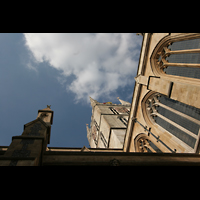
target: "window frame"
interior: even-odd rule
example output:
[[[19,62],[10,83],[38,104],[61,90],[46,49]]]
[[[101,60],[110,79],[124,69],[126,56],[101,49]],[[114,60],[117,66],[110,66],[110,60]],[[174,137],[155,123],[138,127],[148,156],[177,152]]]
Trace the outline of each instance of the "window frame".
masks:
[[[160,149],[158,145],[156,145],[156,143],[152,141],[152,140],[149,136],[144,133],[139,133],[135,138],[134,140],[135,152],[150,153],[157,153],[155,149],[153,149],[150,145],[151,148],[149,149],[152,151],[151,149],[152,148],[154,152],[145,152],[140,151],[139,146],[139,144],[138,144],[141,139],[148,140],[146,141],[151,141],[151,143],[152,143],[162,152],[159,152],[160,154],[161,153],[163,153],[161,149]]]
[[[200,38],[200,34],[198,33],[187,33],[187,34],[169,35],[165,37],[159,42],[158,42],[153,51],[150,57],[150,63],[152,71],[153,72],[155,76],[157,76],[170,79],[175,79],[180,81],[189,82],[193,81],[195,84],[199,84],[200,86],[200,79],[199,79],[188,77],[179,76],[167,74],[162,70],[160,68],[158,65],[158,60],[165,47],[166,47],[172,43],[175,42],[186,40],[188,40]]]
[[[146,122],[149,127],[153,127],[157,128],[163,132],[167,132],[172,137],[174,141],[182,146],[190,152],[197,153],[199,150],[200,146],[199,142],[200,134],[200,128],[198,132],[194,148],[191,147],[180,139],[171,133],[155,122],[152,118],[149,113],[150,113],[147,109],[147,102],[149,98],[152,98],[152,96],[155,96],[159,94],[158,92],[153,91],[149,91],[144,97],[141,102],[142,113],[144,118]]]

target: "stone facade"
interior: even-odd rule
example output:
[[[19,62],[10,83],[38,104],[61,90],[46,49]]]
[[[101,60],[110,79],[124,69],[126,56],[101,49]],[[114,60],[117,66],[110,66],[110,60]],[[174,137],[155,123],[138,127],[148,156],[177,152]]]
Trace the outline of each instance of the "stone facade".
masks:
[[[122,100],[118,98],[121,104],[113,104],[110,102],[104,103],[100,103],[90,97],[91,104],[92,108],[92,116],[91,118],[90,129],[87,124],[87,137],[91,148],[113,148],[122,149],[123,147],[125,134],[129,115],[130,109],[130,103]]]
[[[199,153],[200,113],[200,60],[200,34],[192,33],[143,33],[143,39],[139,63],[133,96],[130,115],[128,123],[124,147],[124,152],[158,152],[181,153]]]

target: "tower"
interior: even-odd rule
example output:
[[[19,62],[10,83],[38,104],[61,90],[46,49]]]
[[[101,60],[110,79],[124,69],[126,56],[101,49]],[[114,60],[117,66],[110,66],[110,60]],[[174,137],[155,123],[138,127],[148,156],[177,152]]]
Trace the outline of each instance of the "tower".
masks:
[[[87,132],[87,137],[91,148],[123,148],[125,134],[127,126],[130,109],[131,104],[118,98],[117,98],[120,102],[120,104],[113,104],[112,102],[100,103],[90,97],[90,100],[92,108],[92,115],[91,119],[90,128],[86,124]]]

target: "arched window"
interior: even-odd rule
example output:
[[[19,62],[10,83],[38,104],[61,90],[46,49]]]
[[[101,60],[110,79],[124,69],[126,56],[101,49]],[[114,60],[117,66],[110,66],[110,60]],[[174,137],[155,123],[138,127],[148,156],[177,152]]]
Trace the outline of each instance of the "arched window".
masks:
[[[174,37],[176,38],[170,37],[166,38],[158,44],[153,53],[151,59],[152,68],[156,75],[161,75],[159,76],[167,75],[171,75],[181,77],[186,77],[191,78],[200,79],[200,34],[192,34],[187,36],[180,36]]]
[[[158,93],[152,92],[151,91],[151,95],[146,98],[144,102],[145,106],[143,106],[143,113],[147,113],[144,116],[148,117],[149,122],[158,125],[183,142],[195,151],[196,151],[198,138],[199,137],[200,127],[200,109],[193,107],[175,100],[171,99],[164,95]]]
[[[138,135],[135,139],[135,148],[136,152],[153,152],[162,153],[162,152],[150,139],[146,134],[144,134],[142,133]]]

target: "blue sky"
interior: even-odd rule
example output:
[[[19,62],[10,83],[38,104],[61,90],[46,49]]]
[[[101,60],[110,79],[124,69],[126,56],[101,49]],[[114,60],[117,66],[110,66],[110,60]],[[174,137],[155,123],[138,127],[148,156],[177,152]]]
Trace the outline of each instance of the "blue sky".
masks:
[[[11,144],[12,136],[21,135],[23,131],[23,125],[37,118],[37,110],[45,108],[48,103],[54,112],[54,117],[51,132],[50,147],[89,147],[86,135],[86,123],[90,124],[91,116],[91,108],[89,100],[89,96],[101,102],[105,102],[110,101],[114,103],[119,103],[116,97],[131,102],[134,85],[134,79],[137,70],[142,38],[134,33],[130,34],[93,34],[43,34],[1,33],[0,36],[0,137],[0,146],[6,146]]]

